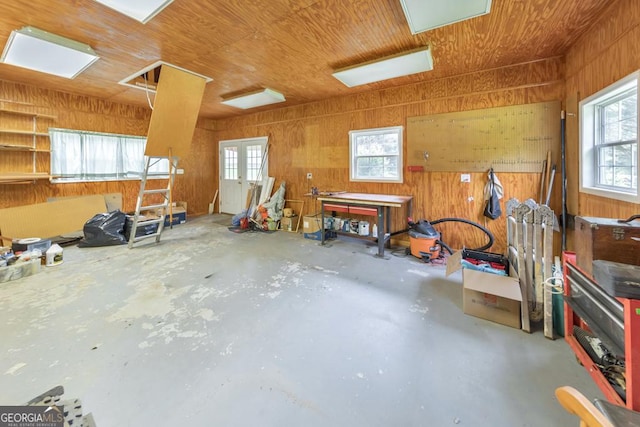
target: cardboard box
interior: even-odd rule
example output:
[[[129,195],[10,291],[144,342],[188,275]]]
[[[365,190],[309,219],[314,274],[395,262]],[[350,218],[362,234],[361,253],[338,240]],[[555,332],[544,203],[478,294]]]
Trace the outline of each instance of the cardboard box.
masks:
[[[172,220],[170,223],[169,217],[169,213],[168,208],[165,218],[165,224],[164,222],[165,227],[168,226],[182,224],[186,222],[187,208],[187,202],[181,201],[176,202],[172,203]]]
[[[172,221],[170,224],[170,218],[168,214],[165,217],[165,226],[175,225],[180,224],[184,224],[186,221],[186,211],[180,210],[178,210],[182,208],[174,208],[172,215]]]
[[[461,262],[466,251],[456,251],[447,261],[447,276],[461,269],[463,277],[463,313],[520,329],[521,327],[521,306],[522,298],[519,281],[512,268],[509,272],[510,276],[502,276],[495,274],[463,268]],[[487,253],[491,257],[500,257],[508,264],[507,260],[502,255]]]
[[[313,215],[309,215],[303,216],[303,234],[311,234],[316,232],[321,229],[321,214],[315,214]]]
[[[316,232],[310,233],[304,233],[304,237],[308,239],[320,241],[322,240],[321,230],[317,230]],[[323,230],[325,234],[325,240],[331,239],[337,237],[337,235],[334,231],[330,230]]]
[[[309,239],[316,240],[320,241],[322,239],[321,230],[322,228],[325,234],[325,239],[337,237],[335,231],[323,229],[326,227],[321,227],[322,221],[321,214],[316,214],[314,215],[303,216],[303,231],[304,237]]]
[[[158,218],[162,216],[163,211],[166,211],[164,226],[167,227],[173,225],[183,224],[186,222],[187,210],[187,202],[174,202],[172,205],[172,220],[170,223],[169,210],[167,206],[166,210],[162,208],[147,210],[141,210],[139,215],[149,218]],[[129,212],[128,215],[134,215],[134,212]]]

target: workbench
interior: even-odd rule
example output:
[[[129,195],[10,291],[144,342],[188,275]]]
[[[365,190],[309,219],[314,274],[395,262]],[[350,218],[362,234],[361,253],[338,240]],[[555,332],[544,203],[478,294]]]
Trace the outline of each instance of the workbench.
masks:
[[[411,217],[413,196],[356,193],[342,193],[326,196],[322,195],[317,197],[317,200],[321,202],[321,223],[324,228],[325,211],[334,212],[342,212],[360,215],[373,216],[377,217],[377,235],[372,237],[367,237],[349,234],[350,237],[359,237],[377,242],[378,252],[376,256],[380,257],[384,257],[384,249],[386,244],[390,248],[390,240],[391,236],[406,231],[405,229],[393,231],[391,229],[391,208],[406,208],[406,216]],[[325,233],[321,231],[321,244],[325,245]]]

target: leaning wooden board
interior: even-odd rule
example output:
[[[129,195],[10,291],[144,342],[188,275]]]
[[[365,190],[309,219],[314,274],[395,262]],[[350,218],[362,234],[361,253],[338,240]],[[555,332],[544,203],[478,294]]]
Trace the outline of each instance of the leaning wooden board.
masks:
[[[35,204],[24,206],[0,209],[0,233],[3,237],[3,245],[10,246],[12,241],[8,238],[30,238],[34,237],[47,238],[71,233],[83,229],[85,223],[96,214],[106,212],[105,199],[103,195],[94,195],[75,198],[63,199],[51,202]]]
[[[575,217],[575,241],[576,263],[579,268],[592,276],[592,261],[597,260],[604,260],[633,265],[640,265],[640,220],[623,223],[611,218],[585,217]]]

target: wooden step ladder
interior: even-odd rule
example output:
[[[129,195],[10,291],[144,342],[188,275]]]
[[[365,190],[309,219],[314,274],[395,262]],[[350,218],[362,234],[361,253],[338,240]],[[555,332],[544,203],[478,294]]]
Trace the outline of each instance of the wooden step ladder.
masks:
[[[178,157],[174,156],[168,156],[164,157],[146,157],[146,162],[138,196],[129,236],[128,247],[130,250],[136,242],[150,238],[154,238],[159,243],[164,227],[166,215],[169,215],[171,224],[172,196],[172,190],[177,171]],[[169,168],[166,188],[146,190],[146,186],[150,168],[151,168],[165,159],[169,161]],[[157,214],[151,219],[141,218],[140,212],[155,211]],[[140,227],[144,227],[145,231],[138,236],[136,235]],[[146,230],[153,230],[147,234]],[[156,201],[161,198],[161,202]]]

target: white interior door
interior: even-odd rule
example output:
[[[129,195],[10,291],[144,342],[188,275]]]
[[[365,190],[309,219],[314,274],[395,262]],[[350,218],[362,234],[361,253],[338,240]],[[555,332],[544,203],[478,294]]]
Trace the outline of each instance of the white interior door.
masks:
[[[252,183],[266,179],[268,175],[268,156],[264,156],[267,144],[268,137],[220,141],[219,145],[220,173],[219,194],[220,212],[234,214],[240,213],[246,208],[248,192]]]

